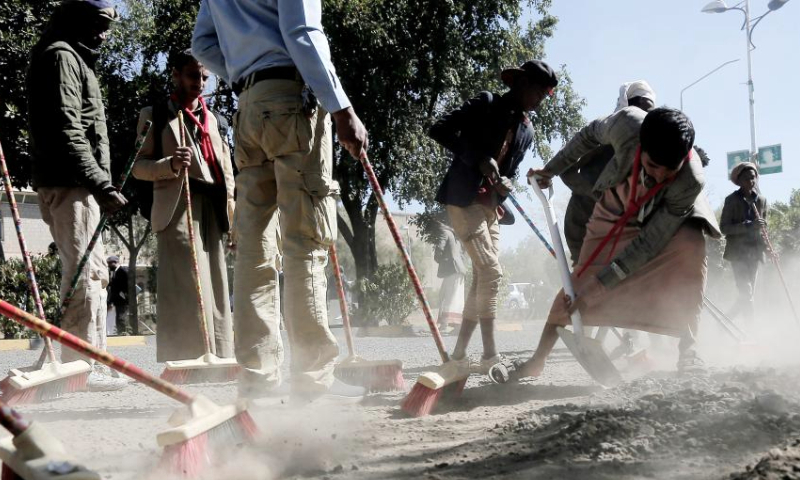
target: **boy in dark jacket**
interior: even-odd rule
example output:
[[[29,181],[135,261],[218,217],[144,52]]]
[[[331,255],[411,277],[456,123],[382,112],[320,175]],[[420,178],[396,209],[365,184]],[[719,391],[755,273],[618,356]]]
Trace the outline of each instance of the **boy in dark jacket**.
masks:
[[[469,360],[466,356],[466,345],[480,322],[484,351],[480,370],[485,372],[499,360],[494,339],[494,323],[502,271],[499,261],[498,207],[512,189],[511,179],[517,175],[518,167],[533,140],[533,128],[526,113],[537,108],[557,84],[557,75],[547,64],[538,60],[525,62],[520,68],[505,69],[500,78],[511,90],[500,96],[484,91],[435,123],[428,133],[434,140],[453,153],[453,160],[438,191],[437,201],[445,205],[456,236],[463,244],[472,262],[473,276],[465,304],[461,329],[450,361],[438,372],[449,382],[466,378],[470,372]]]
[[[732,318],[740,314],[748,321],[752,322],[754,318],[754,292],[759,266],[765,259],[766,246],[761,234],[761,228],[764,224],[767,213],[767,200],[759,194],[757,187],[758,173],[757,166],[749,161],[737,165],[732,171],[730,177],[731,181],[740,187],[726,198],[722,212],[720,224],[721,231],[726,237],[726,246],[723,258],[731,262],[739,297],[728,315]]]

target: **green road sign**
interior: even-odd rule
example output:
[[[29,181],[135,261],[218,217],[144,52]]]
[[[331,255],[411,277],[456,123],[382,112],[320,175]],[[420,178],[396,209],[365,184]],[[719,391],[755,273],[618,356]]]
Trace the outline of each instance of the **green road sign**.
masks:
[[[782,172],[782,153],[781,144],[760,147],[758,153],[758,161],[759,171],[761,175],[776,173]]]
[[[782,153],[781,144],[766,146],[759,148],[757,164],[759,168],[759,174],[764,175],[782,172]],[[749,160],[749,150],[740,150],[740,151],[727,152],[728,174],[738,164]]]
[[[750,152],[747,150],[739,150],[741,151],[727,152],[728,173],[730,176],[730,173],[737,164],[745,162],[749,160],[749,156]]]

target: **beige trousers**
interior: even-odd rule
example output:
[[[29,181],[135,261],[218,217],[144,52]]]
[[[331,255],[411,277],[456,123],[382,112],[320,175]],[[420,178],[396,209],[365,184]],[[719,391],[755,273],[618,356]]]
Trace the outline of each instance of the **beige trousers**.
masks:
[[[189,241],[185,201],[181,197],[169,225],[157,234],[159,268],[157,275],[158,300],[157,305],[158,332],[157,337],[157,362],[198,358],[205,353],[205,343],[199,323],[199,309]],[[204,318],[210,338],[211,353],[223,358],[233,357],[233,334],[223,236],[211,198],[199,192],[192,192],[192,211],[196,250],[205,310]]]
[[[447,205],[447,210],[455,235],[463,244],[472,262],[472,281],[465,300],[463,319],[475,321],[482,319],[492,319],[496,317],[498,293],[503,273],[499,260],[499,225],[496,209],[476,202],[467,207],[460,207],[452,205]]]
[[[240,172],[236,179],[237,201],[234,223],[237,240],[234,289],[234,323],[237,361],[245,367],[245,374],[272,383],[280,383],[279,367],[283,356],[279,327],[279,308],[276,258],[278,251],[275,228],[279,228],[282,240],[285,287],[285,319],[291,350],[291,384],[293,391],[318,392],[327,390],[334,381],[333,372],[339,348],[328,327],[326,297],[327,281],[325,273],[328,249],[337,236],[335,196],[338,192],[338,184],[332,180],[332,135],[329,114],[318,107],[309,119],[302,110],[301,82],[287,80],[265,80],[242,92],[234,122],[236,146],[235,159]],[[280,209],[280,223],[275,217]]]
[[[83,187],[40,187],[37,191],[42,218],[49,227],[52,236],[58,248],[62,267],[60,292],[62,300],[69,290],[71,280],[101,217],[99,206],[92,195]],[[106,304],[108,277],[108,273],[102,239],[99,238],[83,270],[74,295],[69,306],[61,319],[61,328],[101,349],[106,350],[106,322],[107,308]],[[79,360],[93,361],[69,348],[62,348],[61,358],[63,362]]]

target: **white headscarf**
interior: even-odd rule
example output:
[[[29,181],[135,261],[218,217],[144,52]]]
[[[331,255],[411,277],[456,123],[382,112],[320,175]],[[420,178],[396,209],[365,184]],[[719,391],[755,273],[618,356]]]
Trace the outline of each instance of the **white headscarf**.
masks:
[[[615,111],[618,111],[625,107],[629,106],[629,99],[637,97],[642,97],[650,99],[655,105],[656,101],[656,94],[650,85],[644,80],[635,81],[624,83],[620,88],[620,92]]]

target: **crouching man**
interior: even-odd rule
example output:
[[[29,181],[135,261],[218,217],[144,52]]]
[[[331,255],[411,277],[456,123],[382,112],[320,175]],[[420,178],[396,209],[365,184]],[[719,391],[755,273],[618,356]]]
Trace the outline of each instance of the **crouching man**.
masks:
[[[538,177],[541,188],[550,187],[552,177],[561,174],[592,149],[602,145],[612,145],[616,156],[604,169],[593,188],[600,198],[588,223],[585,238],[573,276],[576,298],[573,303],[561,292],[554,301],[537,349],[530,361],[516,365],[512,378],[540,375],[558,337],[556,327],[570,325],[570,313],[579,308],[585,325],[619,327],[641,330],[680,338],[678,367],[679,371],[701,368],[703,364],[694,349],[703,298],[707,269],[704,233],[717,237],[721,236],[716,220],[703,192],[704,181],[702,161],[693,149],[695,134],[692,123],[681,111],[661,107],[647,113],[638,108],[628,107],[586,126],[542,169],[528,172]]]

